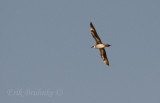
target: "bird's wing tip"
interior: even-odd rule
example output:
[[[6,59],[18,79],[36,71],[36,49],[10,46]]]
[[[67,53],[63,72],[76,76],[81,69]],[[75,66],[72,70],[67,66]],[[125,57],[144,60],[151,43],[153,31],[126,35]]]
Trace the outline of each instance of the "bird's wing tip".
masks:
[[[109,66],[109,64],[108,60],[104,60],[103,62],[107,65]]]

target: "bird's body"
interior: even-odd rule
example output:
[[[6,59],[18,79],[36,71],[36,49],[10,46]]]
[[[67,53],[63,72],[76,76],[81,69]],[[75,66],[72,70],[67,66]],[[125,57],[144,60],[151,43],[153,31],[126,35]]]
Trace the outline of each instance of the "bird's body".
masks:
[[[96,44],[98,45],[94,45],[93,48],[100,49],[101,48],[108,47],[108,44]]]
[[[109,67],[109,62],[104,48],[107,47],[111,46],[108,44],[103,44],[101,41],[101,40],[98,35],[93,25],[91,24],[93,23],[90,23],[90,27],[91,33],[93,37],[96,41],[96,45],[92,46],[92,48],[96,48],[100,50],[101,57],[104,63],[108,65]]]

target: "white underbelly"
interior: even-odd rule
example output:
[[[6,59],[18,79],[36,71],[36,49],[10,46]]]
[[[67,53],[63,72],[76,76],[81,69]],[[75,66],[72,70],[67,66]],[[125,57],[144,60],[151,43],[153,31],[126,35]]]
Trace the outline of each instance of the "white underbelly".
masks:
[[[103,44],[98,44],[94,47],[99,48],[104,48],[106,46]]]

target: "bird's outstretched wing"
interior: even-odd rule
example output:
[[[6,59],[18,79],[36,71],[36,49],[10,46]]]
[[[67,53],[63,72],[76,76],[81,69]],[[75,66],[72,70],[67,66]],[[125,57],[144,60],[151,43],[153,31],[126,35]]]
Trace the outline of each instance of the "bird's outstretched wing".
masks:
[[[103,62],[109,66],[109,61],[108,61],[106,53],[104,48],[100,48],[99,51],[100,49],[100,54],[103,61]]]
[[[94,27],[92,24],[92,22],[90,22],[90,27],[91,33],[93,37],[96,41],[97,44],[102,44],[102,43]]]

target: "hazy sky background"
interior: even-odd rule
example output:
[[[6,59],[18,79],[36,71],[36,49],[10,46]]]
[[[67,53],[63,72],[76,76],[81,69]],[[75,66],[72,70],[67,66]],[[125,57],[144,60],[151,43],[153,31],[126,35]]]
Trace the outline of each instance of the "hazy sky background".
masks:
[[[0,79],[0,102],[3,103],[160,103],[160,23],[160,0],[78,0],[1,0],[0,3]],[[103,43],[107,43],[113,46],[106,48],[107,55],[111,65],[109,67],[104,64],[100,56],[99,50],[92,49],[91,46],[95,45],[95,41],[92,37],[89,27],[90,20],[93,23]]]

